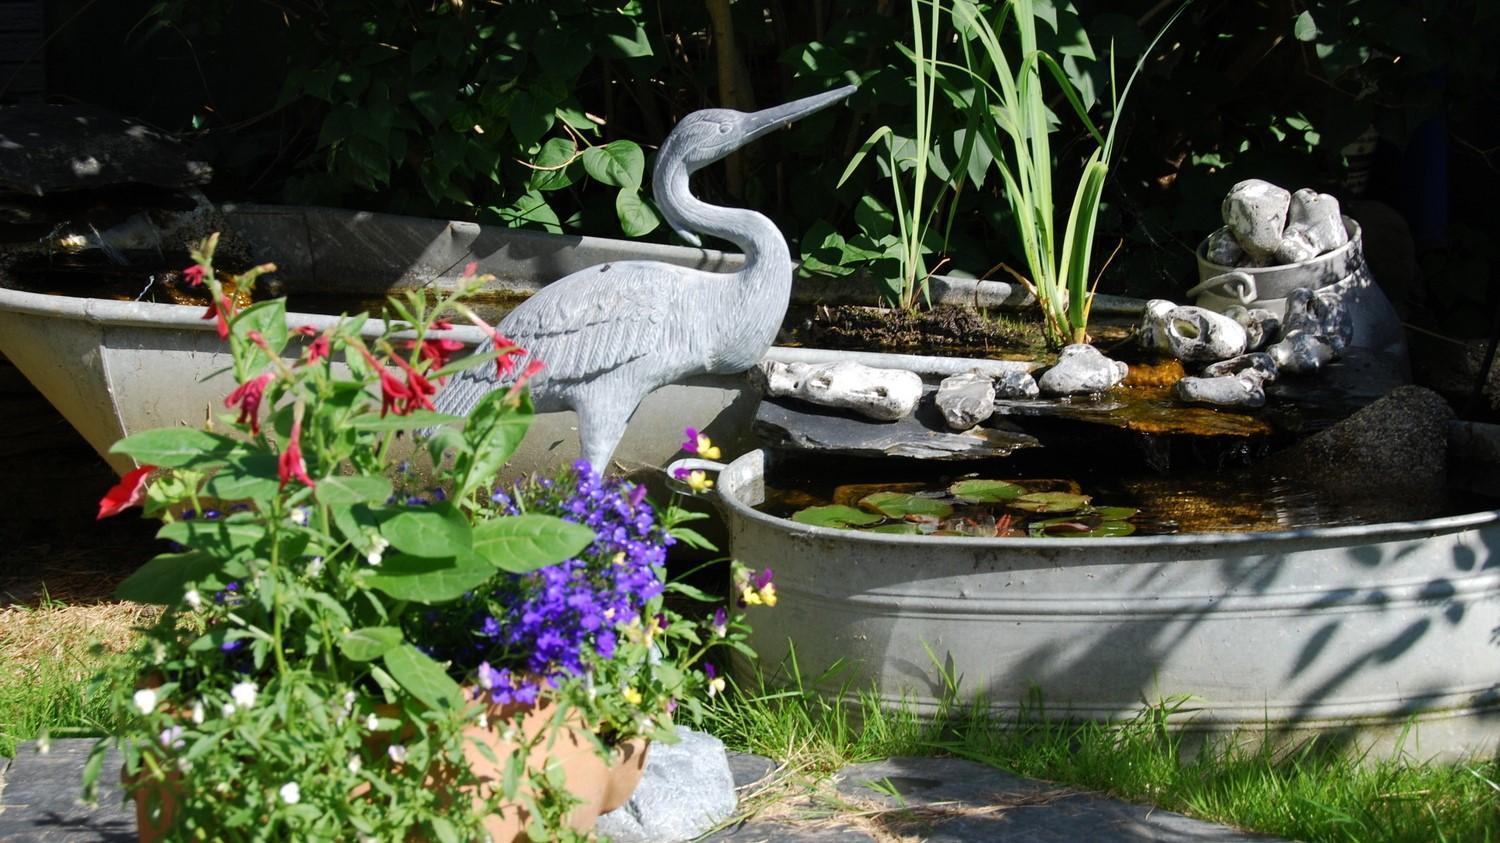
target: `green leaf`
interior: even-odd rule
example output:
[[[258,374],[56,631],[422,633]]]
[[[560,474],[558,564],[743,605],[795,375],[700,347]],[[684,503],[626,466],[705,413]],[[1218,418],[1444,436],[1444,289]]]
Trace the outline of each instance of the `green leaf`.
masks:
[[[794,513],[790,518],[795,522],[816,526],[843,529],[874,524],[884,520],[883,516],[874,514],[848,506],[836,505],[817,506],[805,508]]]
[[[1135,532],[1135,525],[1127,521],[1113,520],[1095,521],[1091,519],[1072,516],[1066,516],[1029,523],[1028,530],[1032,537],[1090,538],[1095,537],[1119,537],[1131,535]]]
[[[214,474],[204,485],[202,490],[205,495],[227,501],[251,499],[268,500],[276,495],[280,487],[276,455],[261,453],[253,453],[230,460],[226,466]]]
[[[178,521],[164,525],[155,535],[159,539],[177,542],[190,548],[208,552],[223,558],[238,557],[255,551],[267,539],[264,526],[253,521],[196,520]]]
[[[969,479],[953,483],[947,491],[964,502],[973,503],[990,503],[1014,500],[1025,492],[1023,487],[1007,481],[984,479]]]
[[[542,145],[542,149],[532,162],[533,168],[528,184],[532,190],[543,191],[559,190],[570,186],[574,180],[567,167],[577,155],[577,147],[575,142],[568,138],[552,138]]]
[[[1010,506],[1024,511],[1040,513],[1065,513],[1077,511],[1087,505],[1091,500],[1090,496],[1065,492],[1036,492],[1022,495],[1011,502]]]
[[[370,586],[398,599],[424,603],[440,603],[456,599],[484,584],[495,575],[495,568],[485,560],[472,554],[458,557],[439,558],[415,556],[407,554],[392,554],[384,557],[376,572],[365,577]]]
[[[584,168],[593,179],[614,187],[640,189],[644,170],[644,154],[638,145],[632,141],[618,140],[601,146],[590,147],[584,151],[581,158]]]
[[[248,453],[242,444],[228,437],[191,428],[158,428],[131,435],[118,441],[110,448],[110,452],[127,455],[139,463],[171,468],[220,465],[232,456]]]
[[[1311,11],[1303,11],[1296,19],[1293,26],[1293,33],[1296,40],[1306,43],[1315,41],[1319,34],[1317,25],[1313,18]]]
[[[327,505],[343,505],[367,502],[384,502],[392,495],[392,486],[390,481],[383,477],[373,476],[335,476],[323,478],[315,488],[315,497],[321,503]]]
[[[235,352],[235,366],[238,379],[242,382],[254,376],[272,362],[266,352],[248,338],[251,331],[259,332],[272,354],[279,355],[287,342],[289,334],[286,324],[286,299],[276,298],[255,304],[239,312],[230,323],[230,342]]]
[[[406,415],[389,415],[383,418],[375,413],[364,414],[351,420],[348,425],[354,429],[365,431],[384,431],[418,429],[433,427],[460,421],[461,417],[425,410],[418,409]]]
[[[338,644],[344,655],[354,661],[363,662],[371,661],[383,655],[404,641],[402,631],[395,627],[367,627],[346,632]]]
[[[508,116],[511,132],[523,148],[529,148],[538,141],[552,126],[555,119],[554,111],[555,103],[546,100],[531,91],[521,90],[511,99]]]
[[[158,555],[139,568],[116,588],[114,595],[118,599],[158,605],[173,605],[182,602],[184,595],[190,586],[201,583],[204,587],[216,590],[223,587],[227,581],[216,575],[220,572],[222,560],[211,554],[196,549],[187,552]]]
[[[496,213],[504,223],[510,227],[539,226],[550,233],[562,233],[561,223],[556,213],[550,206],[542,194],[534,190],[530,190],[517,199],[513,204],[504,208],[496,209]]]
[[[462,704],[462,692],[458,684],[448,677],[442,666],[409,644],[401,644],[384,654],[383,661],[387,672],[407,692],[430,708],[437,709],[458,709]]]
[[[473,533],[473,551],[500,569],[513,573],[525,573],[572,558],[589,546],[597,538],[590,528],[549,515],[526,514],[486,520],[475,527]]]
[[[405,509],[386,519],[380,526],[380,533],[395,549],[409,554],[431,558],[450,557],[469,552],[472,546],[472,533],[468,520],[450,503],[444,502],[425,507]]]
[[[877,492],[860,499],[860,505],[894,518],[902,518],[908,515],[917,515],[941,518],[950,515],[954,509],[950,503],[932,498],[897,492]]]
[[[455,499],[464,499],[482,484],[490,483],[523,439],[531,423],[533,409],[528,395],[513,407],[502,390],[494,390],[481,399],[470,412],[463,433],[470,453],[461,456],[455,473],[464,479],[454,494]]]
[[[660,225],[660,219],[649,203],[644,200],[637,189],[628,188],[619,190],[616,196],[615,206],[622,230],[628,237],[640,237],[649,233]]]

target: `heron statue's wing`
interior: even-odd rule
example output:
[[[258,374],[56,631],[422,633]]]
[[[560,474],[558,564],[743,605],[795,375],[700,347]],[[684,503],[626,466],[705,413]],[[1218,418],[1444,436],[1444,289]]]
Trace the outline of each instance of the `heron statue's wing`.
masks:
[[[669,265],[649,262],[619,262],[586,269],[544,287],[499,323],[499,330],[527,352],[517,369],[533,358],[541,360],[545,367],[533,383],[538,391],[546,381],[557,385],[585,381],[644,356],[664,353],[663,344],[680,329],[672,323],[682,320],[677,297],[681,291],[679,275],[692,271]],[[505,382],[492,366],[480,366],[460,372],[437,397],[437,408],[444,413],[466,414],[486,393]]]

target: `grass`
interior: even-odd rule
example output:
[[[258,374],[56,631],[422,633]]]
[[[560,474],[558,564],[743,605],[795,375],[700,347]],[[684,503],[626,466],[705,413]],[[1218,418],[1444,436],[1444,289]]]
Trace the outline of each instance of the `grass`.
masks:
[[[1222,741],[1188,753],[1181,733],[1167,727],[1167,718],[1180,702],[1152,706],[1130,722],[1110,724],[1065,722],[1025,716],[1006,722],[991,716],[981,701],[960,704],[956,684],[951,684],[934,717],[919,718],[910,707],[883,708],[873,695],[856,695],[859,703],[840,706],[807,689],[793,669],[789,689],[736,689],[713,708],[706,727],[732,748],[769,756],[783,762],[782,786],[760,793],[751,809],[771,810],[790,799],[821,804],[823,812],[867,820],[872,812],[840,802],[820,783],[843,765],[903,755],[952,755],[1074,788],[1100,792],[1248,830],[1304,841],[1358,841],[1362,843],[1500,841],[1500,759],[1447,765],[1401,760],[1373,760],[1315,742],[1279,747]]]
[[[150,608],[131,603],[95,603],[71,605],[44,596],[33,605],[12,604],[0,607],[0,756],[14,757],[17,743],[49,734],[54,737],[101,735],[109,729],[105,691],[94,679],[104,667],[133,641],[132,629],[145,621]]]

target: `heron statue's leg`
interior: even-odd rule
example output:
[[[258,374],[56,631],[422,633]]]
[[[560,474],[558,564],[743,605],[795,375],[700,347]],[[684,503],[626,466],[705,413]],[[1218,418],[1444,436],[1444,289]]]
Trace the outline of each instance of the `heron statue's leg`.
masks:
[[[623,408],[613,407],[606,401],[602,406],[593,404],[578,410],[579,434],[582,456],[600,475],[604,474],[611,458],[623,436],[633,407]]]

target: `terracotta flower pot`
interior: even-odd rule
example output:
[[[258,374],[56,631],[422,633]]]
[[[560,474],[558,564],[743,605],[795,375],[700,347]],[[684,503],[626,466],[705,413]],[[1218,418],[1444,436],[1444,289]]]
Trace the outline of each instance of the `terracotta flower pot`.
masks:
[[[549,703],[525,709],[516,732],[509,740],[504,736],[522,707],[488,706],[486,727],[472,721],[464,730],[464,755],[482,789],[501,788],[508,759],[535,740],[527,761],[528,767],[539,771],[546,764],[561,764],[569,793],[580,801],[569,814],[568,826],[581,832],[592,828],[600,815],[624,804],[642,779],[649,743],[640,737],[615,746],[612,759],[602,758],[584,725],[572,715],[549,735],[543,735],[552,725],[556,707]],[[134,793],[138,833],[142,843],[168,839],[173,829],[182,775],[173,769],[162,787],[140,786]],[[485,818],[483,827],[495,843],[529,840],[524,830],[530,814],[519,804],[501,806],[500,811]],[[392,739],[386,732],[370,736],[369,746],[382,754]],[[122,783],[128,790],[136,782],[122,770]],[[358,800],[368,789],[363,787],[350,795]],[[480,744],[489,749],[496,761],[486,758]]]

